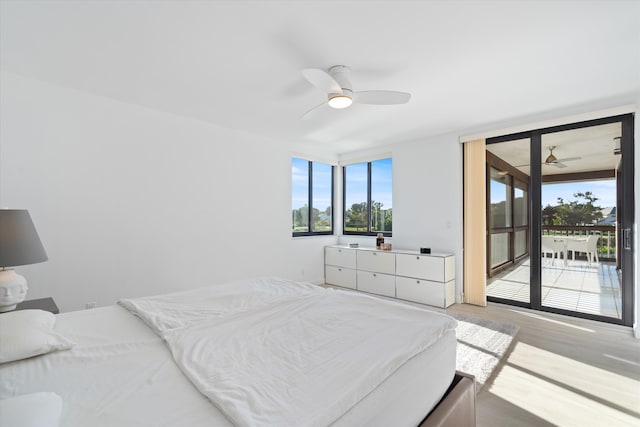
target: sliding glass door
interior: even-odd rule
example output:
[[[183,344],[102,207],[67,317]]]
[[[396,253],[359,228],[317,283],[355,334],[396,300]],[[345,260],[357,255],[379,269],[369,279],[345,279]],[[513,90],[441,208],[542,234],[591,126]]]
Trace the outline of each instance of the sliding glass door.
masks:
[[[631,325],[633,312],[633,255],[630,242],[633,220],[633,115],[624,115],[487,139],[487,294],[488,300],[609,322]]]
[[[487,270],[488,274],[487,295],[494,298],[529,303],[530,299],[530,283],[529,244],[530,240],[529,221],[529,177],[526,172],[529,168],[530,139],[526,138],[487,145],[487,228],[489,235],[487,242]]]

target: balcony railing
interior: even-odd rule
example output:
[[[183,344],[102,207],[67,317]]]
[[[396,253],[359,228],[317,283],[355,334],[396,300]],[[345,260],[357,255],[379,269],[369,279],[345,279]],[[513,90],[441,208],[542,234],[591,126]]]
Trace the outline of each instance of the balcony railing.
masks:
[[[542,225],[542,234],[556,236],[576,236],[574,237],[586,236],[594,234],[599,236],[597,249],[599,259],[603,261],[614,261],[617,259],[616,240],[616,225],[572,226],[564,226]]]

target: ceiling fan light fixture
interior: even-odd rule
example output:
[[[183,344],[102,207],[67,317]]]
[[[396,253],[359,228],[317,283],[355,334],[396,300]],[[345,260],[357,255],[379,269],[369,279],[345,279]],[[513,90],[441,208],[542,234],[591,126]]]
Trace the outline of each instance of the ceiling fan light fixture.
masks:
[[[332,108],[337,109],[343,109],[348,107],[352,105],[352,98],[348,96],[342,94],[338,94],[329,97],[328,103]]]

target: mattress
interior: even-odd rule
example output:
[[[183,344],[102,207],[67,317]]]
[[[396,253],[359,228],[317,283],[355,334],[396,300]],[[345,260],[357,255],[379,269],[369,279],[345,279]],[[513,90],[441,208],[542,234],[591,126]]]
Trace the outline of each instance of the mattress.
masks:
[[[96,309],[60,314],[55,328],[77,344],[73,349],[17,362],[0,365],[0,398],[41,391],[51,391],[61,396],[64,402],[61,426],[227,426],[233,424],[210,401],[195,388],[175,363],[164,341],[142,321],[118,305]],[[440,399],[455,374],[455,334],[451,330],[440,339],[405,363],[364,398],[333,423],[337,426],[370,425],[388,426],[417,425]]]

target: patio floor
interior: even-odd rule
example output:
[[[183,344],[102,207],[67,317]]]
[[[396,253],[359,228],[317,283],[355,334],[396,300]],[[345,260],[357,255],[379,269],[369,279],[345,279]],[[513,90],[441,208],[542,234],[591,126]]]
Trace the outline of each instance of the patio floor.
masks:
[[[569,260],[566,266],[562,260],[553,260],[549,258],[542,258],[542,302],[543,306],[599,315],[621,319],[621,294],[620,277],[614,263],[602,262],[589,264],[585,261],[578,260],[574,261]],[[529,302],[529,283],[530,271],[529,258],[514,267],[499,274],[488,280],[487,287],[487,295],[502,298],[525,302]]]

